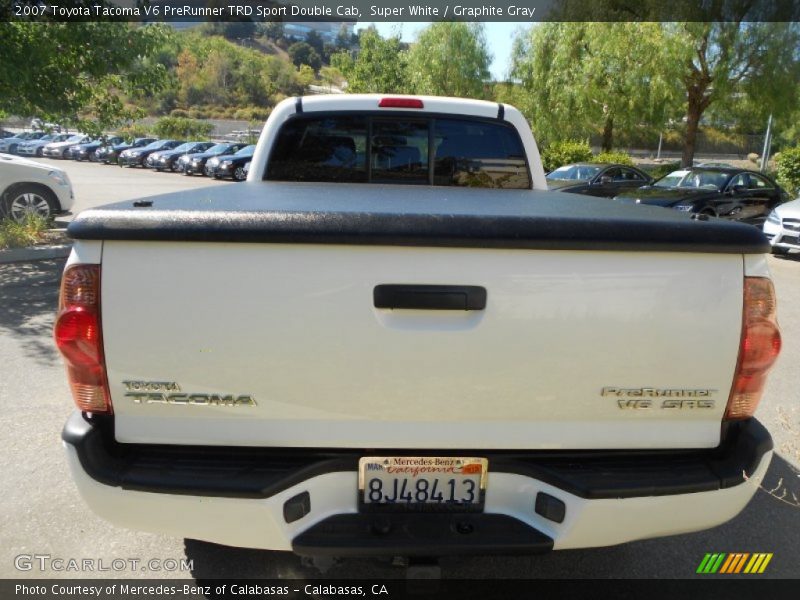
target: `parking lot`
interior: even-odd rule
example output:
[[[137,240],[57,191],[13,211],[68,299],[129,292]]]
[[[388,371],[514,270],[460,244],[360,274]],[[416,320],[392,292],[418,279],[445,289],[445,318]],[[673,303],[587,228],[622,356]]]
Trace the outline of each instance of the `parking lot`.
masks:
[[[310,566],[291,554],[226,548],[152,534],[130,531],[111,526],[87,510],[70,479],[60,442],[60,429],[73,407],[62,366],[50,339],[62,260],[0,264],[0,395],[3,401],[0,424],[5,455],[0,468],[4,488],[0,504],[0,577],[88,577],[87,572],[42,570],[36,562],[29,571],[20,571],[15,564],[15,556],[46,555],[55,558],[102,561],[107,566],[119,558],[126,567],[93,574],[105,577],[371,577],[380,578],[403,577],[402,569],[384,562],[349,559],[326,565]],[[609,578],[620,577],[675,578],[692,576],[705,552],[774,552],[766,577],[800,577],[797,557],[800,550],[800,408],[797,401],[797,387],[800,376],[800,253],[784,258],[769,258],[777,289],[784,348],[757,414],[775,438],[776,453],[762,489],[743,513],[732,521],[709,531],[603,549],[557,552],[531,558],[483,557],[442,560],[442,576],[458,578]],[[52,161],[68,171],[77,197],[76,211],[109,202],[153,194],[212,185],[237,186],[230,182],[85,163]],[[184,571],[162,567],[183,559],[192,560],[192,569]],[[147,571],[142,565],[155,558],[162,568]],[[654,514],[652,518],[669,520],[670,514]]]
[[[222,181],[202,176],[188,176],[165,172],[154,172],[149,169],[135,168],[122,168],[115,165],[104,165],[96,163],[59,160],[55,159],[37,158],[37,162],[54,165],[67,171],[73,186],[76,202],[72,215],[60,216],[57,221],[63,223],[69,222],[80,211],[104,204],[147,196],[189,189],[201,188],[213,185],[233,185],[232,181]]]

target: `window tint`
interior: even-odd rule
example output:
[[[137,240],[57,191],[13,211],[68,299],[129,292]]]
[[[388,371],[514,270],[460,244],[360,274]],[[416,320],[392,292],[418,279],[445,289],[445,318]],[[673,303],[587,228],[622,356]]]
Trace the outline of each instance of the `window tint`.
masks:
[[[389,120],[383,115],[340,115],[334,116],[306,115],[289,120],[280,130],[268,160],[266,179],[290,181],[398,183],[497,188],[530,189],[530,181],[523,147],[513,127],[497,123],[465,119],[446,119],[398,116]]]
[[[600,167],[585,165],[565,165],[557,168],[545,176],[547,179],[558,180],[587,180],[592,178],[600,171]]]
[[[637,172],[632,169],[622,167],[621,170],[621,181],[646,181],[644,177]]]
[[[749,189],[763,190],[764,189],[772,189],[773,185],[769,182],[763,178],[759,176],[754,174],[750,174],[749,179]]]
[[[382,121],[375,119],[372,126],[371,151],[371,181],[378,183],[384,182],[418,184],[428,184],[428,121]]]
[[[436,119],[434,131],[435,154],[434,161],[434,185],[522,189],[531,188],[523,148],[513,129],[503,125],[456,119]]]
[[[275,180],[302,181],[367,182],[366,156],[367,117],[335,117],[291,120],[282,127],[269,160],[267,178]]]
[[[728,187],[731,190],[737,187],[749,188],[750,179],[748,175],[744,173],[741,173],[733,178]]]

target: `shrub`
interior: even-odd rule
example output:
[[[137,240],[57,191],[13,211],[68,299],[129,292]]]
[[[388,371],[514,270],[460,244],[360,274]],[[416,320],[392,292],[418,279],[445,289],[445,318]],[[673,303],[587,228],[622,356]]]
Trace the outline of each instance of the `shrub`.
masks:
[[[130,142],[135,138],[140,137],[147,137],[152,133],[150,128],[143,124],[133,123],[123,127],[118,130],[118,134]]]
[[[775,161],[777,168],[777,175],[778,181],[790,194],[794,195],[800,193],[800,146],[792,148],[785,149],[775,156]]]
[[[570,163],[591,161],[593,156],[590,147],[587,141],[568,140],[561,140],[548,144],[541,152],[541,156],[545,171],[549,172],[559,167]]]
[[[756,153],[752,153],[752,152],[747,155],[747,160],[751,162],[752,163],[757,164],[759,159],[759,155]]]
[[[159,137],[166,138],[173,138],[199,140],[206,139],[210,134],[214,127],[212,123],[186,118],[169,116],[159,119],[154,126],[154,131]]]
[[[603,163],[613,163],[633,166],[634,163],[630,155],[621,151],[612,151],[610,152],[603,152],[595,156],[592,160],[592,162]]]
[[[238,120],[245,120],[251,122],[256,122],[263,123],[269,115],[271,109],[266,109],[255,107],[247,107],[236,110],[233,117]]]
[[[172,117],[179,118],[189,118],[190,114],[188,110],[180,109],[176,108],[170,112],[170,116]]]
[[[17,223],[9,219],[4,219],[0,220],[0,249],[24,247],[32,245],[41,240],[45,231],[49,228],[49,221],[42,217],[34,215],[29,215],[23,223]]]

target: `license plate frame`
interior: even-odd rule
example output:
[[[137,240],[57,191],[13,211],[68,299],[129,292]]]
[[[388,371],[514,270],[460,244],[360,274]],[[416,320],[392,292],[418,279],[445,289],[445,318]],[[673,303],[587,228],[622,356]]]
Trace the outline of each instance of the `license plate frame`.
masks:
[[[366,512],[483,512],[488,481],[488,458],[468,456],[385,456],[361,456],[358,466],[358,482],[357,491],[359,511]],[[377,476],[383,482],[396,480],[398,484],[391,484],[391,493],[386,492],[385,496],[397,496],[404,488],[401,480],[407,480],[407,492],[412,494],[412,501],[377,502],[369,500],[367,487],[368,482]],[[416,496],[416,481],[427,479],[427,489],[435,492],[436,486],[431,490],[431,481],[438,478],[443,496],[442,501],[429,500],[417,501]],[[470,487],[466,480],[475,481],[474,500],[470,502],[458,501],[469,495]],[[453,495],[456,501],[449,501],[451,479],[455,480]],[[388,472],[390,467],[402,469],[395,473]],[[422,471],[413,471],[416,469],[426,469]],[[373,465],[372,469],[368,469],[368,465]],[[379,469],[375,465],[383,467]]]

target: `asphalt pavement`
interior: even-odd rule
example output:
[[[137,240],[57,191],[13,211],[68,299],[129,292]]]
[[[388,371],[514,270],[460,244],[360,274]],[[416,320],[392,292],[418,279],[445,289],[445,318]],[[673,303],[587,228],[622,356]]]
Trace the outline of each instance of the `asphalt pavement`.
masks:
[[[123,529],[110,525],[90,512],[81,500],[69,475],[60,440],[60,429],[73,408],[63,366],[50,339],[63,259],[0,264],[0,434],[5,455],[0,464],[0,578],[160,577],[403,578],[404,568],[383,561],[347,559],[313,566],[288,553],[236,549]],[[773,434],[777,450],[762,488],[740,516],[712,530],[606,548],[558,552],[532,557],[443,558],[440,573],[447,578],[691,578],[706,552],[769,552],[775,555],[763,577],[799,578],[800,572],[800,409],[797,404],[800,361],[800,254],[768,259],[776,282],[784,347],[757,415]],[[127,198],[213,183],[202,179],[84,164],[65,163],[77,191],[81,208]],[[34,556],[101,560],[106,567],[115,559],[123,559],[126,568],[101,572],[41,570],[38,562],[23,559]],[[190,559],[193,567],[185,571],[163,567],[154,571],[131,567],[130,558],[145,562],[156,558],[163,566]],[[89,193],[94,183],[100,177],[100,191]],[[652,518],[669,520],[671,515],[654,513]],[[30,570],[18,570],[20,565],[32,564]]]

